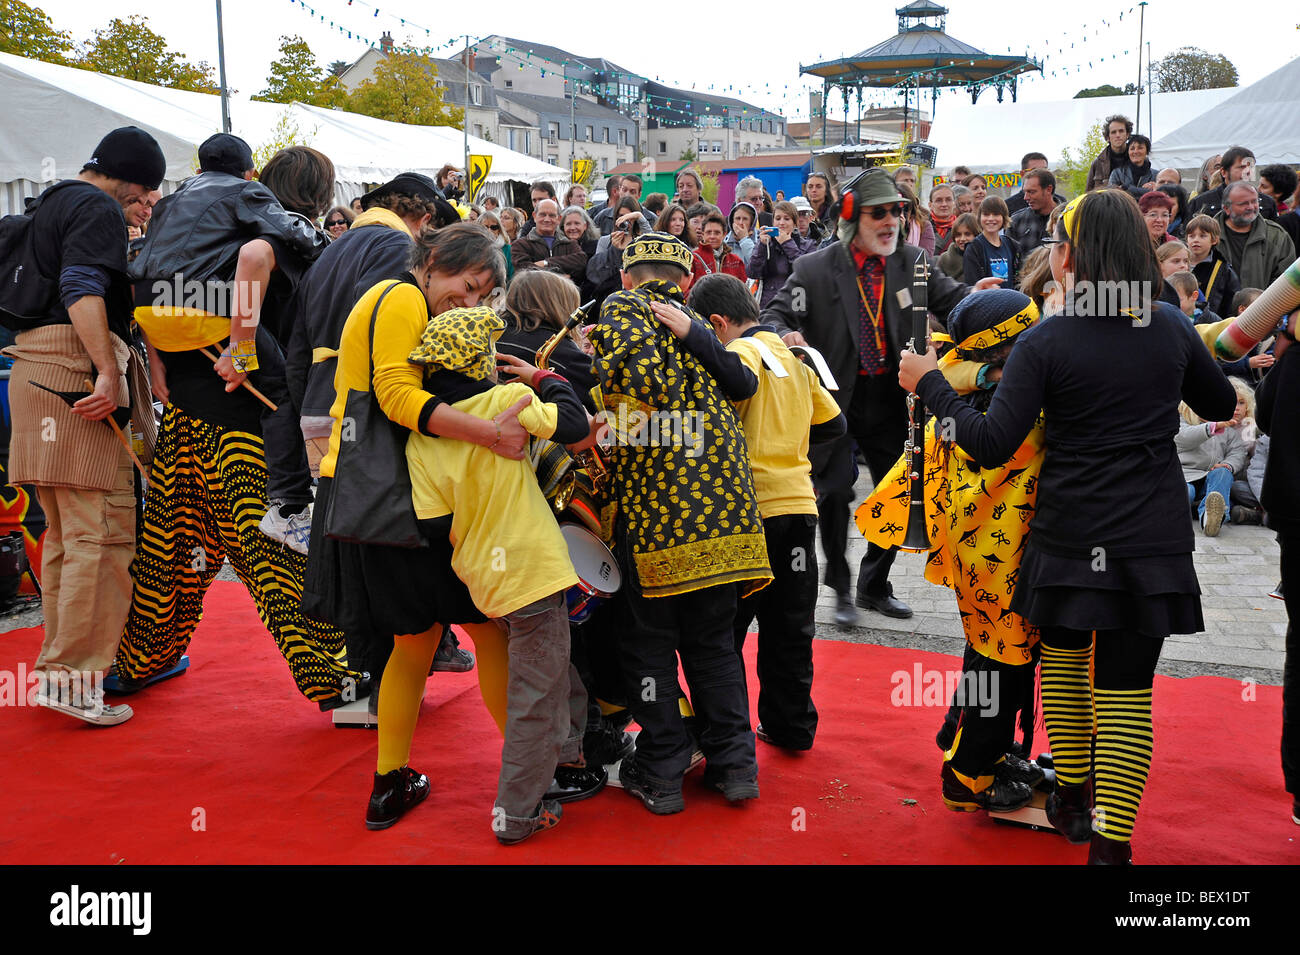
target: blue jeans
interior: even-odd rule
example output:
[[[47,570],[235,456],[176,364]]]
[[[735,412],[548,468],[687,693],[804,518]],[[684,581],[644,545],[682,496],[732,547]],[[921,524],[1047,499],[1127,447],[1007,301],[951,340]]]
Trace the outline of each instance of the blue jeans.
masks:
[[[1223,498],[1225,505],[1224,523],[1230,523],[1227,508],[1230,497],[1233,481],[1233,473],[1230,468],[1225,467],[1212,470],[1203,478],[1187,484],[1189,500],[1189,504],[1197,504],[1197,511],[1198,517],[1204,518],[1205,508],[1205,498],[1211,492],[1218,492]]]

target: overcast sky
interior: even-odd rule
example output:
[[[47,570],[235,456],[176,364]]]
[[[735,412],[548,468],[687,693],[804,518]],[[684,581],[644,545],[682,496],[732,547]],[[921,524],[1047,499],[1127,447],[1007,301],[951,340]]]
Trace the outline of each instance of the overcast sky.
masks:
[[[226,0],[223,4],[228,83],[246,94],[262,90],[281,35],[301,35],[323,63],[355,59],[385,31],[421,46],[445,44],[460,30],[476,38],[494,33],[554,45],[583,56],[603,56],[630,70],[672,85],[734,96],[783,113],[792,120],[807,119],[809,77],[799,77],[799,66],[853,54],[897,33],[896,3],[873,0],[845,5],[853,14],[838,20],[829,4],[805,8],[782,5],[783,15],[772,18],[754,4],[631,5],[602,15],[600,5],[586,4],[583,16],[541,16],[536,3],[514,0],[477,4],[432,4],[415,0],[306,0]],[[1082,88],[1108,83],[1121,86],[1138,78],[1138,10],[1133,2],[1042,0],[1019,7],[953,0],[947,33],[986,52],[1018,52],[1044,60],[1044,74],[1022,82],[1019,97],[1028,100],[1066,99]],[[1145,38],[1155,59],[1188,44],[1226,55],[1237,67],[1244,86],[1287,63],[1296,53],[1300,13],[1272,15],[1282,4],[1252,5],[1248,17],[1233,17],[1222,3],[1205,0],[1152,0],[1146,8]],[[116,16],[146,15],[152,28],[192,60],[217,61],[215,0],[40,0],[37,4],[79,42]],[[899,93],[868,94],[867,104],[902,105]],[[937,111],[968,101],[966,93],[941,94]],[[637,9],[645,9],[647,27],[637,32]],[[831,116],[841,116],[840,98],[832,93]],[[474,10],[472,23],[455,14],[458,8]],[[711,56],[701,52],[712,42],[718,52]],[[455,55],[447,46],[437,56]]]

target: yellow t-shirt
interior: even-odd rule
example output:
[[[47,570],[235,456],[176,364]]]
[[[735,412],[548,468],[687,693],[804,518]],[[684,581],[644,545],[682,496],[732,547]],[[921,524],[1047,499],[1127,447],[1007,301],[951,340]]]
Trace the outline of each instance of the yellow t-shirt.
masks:
[[[416,516],[422,520],[451,514],[452,569],[465,584],[480,612],[497,619],[579,582],[558,525],[540,489],[530,461],[512,461],[473,443],[412,433],[405,448]],[[515,382],[454,403],[453,408],[486,420],[528,395],[534,400],[518,417],[521,426],[538,437],[551,438],[557,425],[557,406],[543,402],[528,386]]]
[[[743,425],[760,513],[764,519],[782,515],[817,513],[808,455],[810,426],[833,420],[840,412],[835,400],[822,385],[816,372],[797,358],[774,333],[760,330],[751,337],[735,339],[728,346],[758,378],[758,389],[752,397],[735,404]],[[764,365],[759,349],[752,344],[752,339],[758,339],[769,348],[790,375],[780,379]]]
[[[407,282],[385,280],[370,288],[355,305],[346,322],[341,337],[335,380],[336,397],[330,412],[333,422],[328,451],[321,463],[320,476],[333,478],[343,429],[356,424],[344,422],[347,398],[350,392],[366,392],[372,388],[369,372],[371,344],[368,340],[370,319],[380,295],[391,285],[398,285],[384,299],[376,318],[373,348],[375,370],[373,387],[380,409],[394,422],[413,431],[418,431],[421,414],[433,396],[423,390],[423,370],[408,360],[411,351],[418,345],[429,318],[427,301],[418,287]]]

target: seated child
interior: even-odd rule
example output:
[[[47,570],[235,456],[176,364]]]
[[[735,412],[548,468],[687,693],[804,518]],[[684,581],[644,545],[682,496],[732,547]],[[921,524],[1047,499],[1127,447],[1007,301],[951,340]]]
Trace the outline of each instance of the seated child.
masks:
[[[1174,439],[1188,488],[1189,503],[1197,507],[1200,523],[1206,536],[1217,536],[1223,524],[1231,521],[1226,508],[1236,474],[1244,474],[1247,461],[1246,449],[1240,426],[1247,416],[1249,408],[1249,388],[1237,378],[1232,380],[1239,396],[1232,420],[1221,422],[1204,422],[1184,403],[1180,403],[1180,412],[1185,422]]]

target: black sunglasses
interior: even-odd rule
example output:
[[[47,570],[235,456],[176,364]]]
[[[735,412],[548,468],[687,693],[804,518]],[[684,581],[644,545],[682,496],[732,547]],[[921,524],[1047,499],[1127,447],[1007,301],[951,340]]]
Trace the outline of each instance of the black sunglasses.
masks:
[[[872,219],[878,221],[883,220],[886,216],[891,214],[896,218],[903,219],[907,213],[908,203],[897,203],[891,206],[873,206],[868,213]]]
[[[336,219],[334,220],[329,220],[325,223],[327,227],[332,227],[340,225],[346,225],[347,223],[345,219]]]

